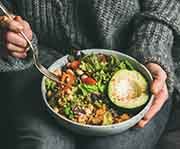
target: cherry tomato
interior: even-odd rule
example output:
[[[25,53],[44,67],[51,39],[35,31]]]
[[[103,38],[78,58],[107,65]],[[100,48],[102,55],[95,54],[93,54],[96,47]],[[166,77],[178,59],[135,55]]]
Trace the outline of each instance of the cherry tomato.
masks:
[[[90,77],[85,77],[87,78],[81,78],[82,82],[89,85],[95,85],[96,84],[96,80],[94,80],[94,79]]]

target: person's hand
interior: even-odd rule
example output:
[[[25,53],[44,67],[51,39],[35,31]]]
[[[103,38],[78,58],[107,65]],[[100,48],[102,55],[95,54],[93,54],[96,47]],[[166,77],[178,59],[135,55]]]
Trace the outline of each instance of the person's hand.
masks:
[[[139,122],[137,126],[141,128],[143,128],[158,112],[162,107],[168,98],[168,91],[166,83],[167,75],[165,71],[157,64],[153,63],[150,63],[146,65],[146,66],[151,73],[154,79],[151,86],[151,91],[155,96],[154,102],[153,103],[150,109],[145,115],[143,119]]]
[[[15,19],[13,20],[9,20],[11,19],[6,18],[4,23],[5,28],[4,37],[5,47],[7,50],[8,54],[9,54],[15,57],[20,58],[25,58],[27,55],[27,50],[28,44],[24,38],[19,34],[21,30],[22,31],[23,31],[30,41],[31,39],[32,41],[32,31],[30,25],[24,20],[19,16],[17,16],[13,18]],[[0,16],[3,17],[7,17],[5,16]]]

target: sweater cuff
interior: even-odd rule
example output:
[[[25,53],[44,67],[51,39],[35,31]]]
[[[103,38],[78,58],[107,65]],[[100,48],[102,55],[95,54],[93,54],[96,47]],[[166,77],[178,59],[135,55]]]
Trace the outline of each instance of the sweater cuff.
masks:
[[[173,41],[174,37],[172,31],[169,27],[157,22],[150,21],[146,21],[141,24],[137,26],[136,27],[135,25],[136,29],[134,32],[133,39],[131,45],[130,52],[132,56],[139,60],[141,63],[146,64],[151,62],[159,64],[166,72],[168,76],[167,82],[169,93],[173,92],[174,68],[171,53],[171,49],[173,45]]]
[[[145,0],[141,2],[142,12],[139,16],[142,20],[146,19],[158,21],[165,25],[169,26],[170,28],[174,30],[176,34],[180,35],[180,2],[177,0]]]
[[[5,55],[1,56],[0,61],[0,72],[6,72],[15,71],[19,71],[24,70],[32,66],[33,62],[32,64],[32,54],[28,54],[28,56],[24,59],[20,59],[13,57],[9,55]],[[32,41],[33,46],[36,47],[37,45],[37,39],[35,34],[33,32],[33,37],[31,43]],[[1,48],[4,48],[2,45]]]

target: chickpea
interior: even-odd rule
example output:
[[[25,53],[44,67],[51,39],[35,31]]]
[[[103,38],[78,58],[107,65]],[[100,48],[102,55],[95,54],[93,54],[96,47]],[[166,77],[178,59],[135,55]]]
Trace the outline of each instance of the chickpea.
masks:
[[[60,110],[56,107],[52,108],[54,109],[54,112],[58,113],[59,111]]]
[[[82,79],[88,78],[88,76],[84,74],[84,75],[81,76],[81,80]]]
[[[82,75],[85,73],[80,69],[77,69],[76,71],[77,75],[81,76]]]
[[[130,119],[130,116],[126,113],[125,113],[121,115],[121,119],[124,121]]]
[[[81,123],[86,124],[86,122],[88,119],[86,115],[82,115],[78,117],[78,122]]]
[[[52,91],[49,90],[47,93],[47,96],[50,97],[52,96]]]

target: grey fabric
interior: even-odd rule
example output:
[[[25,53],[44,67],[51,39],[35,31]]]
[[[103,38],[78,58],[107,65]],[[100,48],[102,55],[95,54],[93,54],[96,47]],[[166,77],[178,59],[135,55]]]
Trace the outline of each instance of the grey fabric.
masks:
[[[178,131],[169,132],[164,135],[161,139],[159,144],[158,145],[158,149],[179,149],[180,147],[180,130],[176,130]]]
[[[8,88],[11,92],[8,101],[7,108],[10,113],[8,117],[14,131],[11,132],[11,137],[13,138],[14,142],[11,141],[11,148],[24,149],[86,149],[84,148],[91,149],[97,148],[100,149],[135,149],[133,148],[142,149],[153,149],[157,142],[164,129],[166,123],[170,112],[172,99],[169,99],[165,105],[155,118],[143,129],[134,128],[127,131],[121,134],[113,136],[107,137],[87,137],[74,134],[59,126],[55,121],[47,112],[43,104],[40,90],[40,86],[41,76],[37,70],[32,68],[22,72],[14,72],[13,75],[11,73],[7,73],[9,77],[8,82],[12,85]]]
[[[162,23],[166,24],[174,30],[175,30],[177,34],[180,34],[180,19],[178,18],[179,13],[179,9],[180,5],[179,0],[142,0],[142,8],[143,12],[142,15],[141,13],[142,17],[158,20],[156,21],[164,22]]]
[[[176,89],[177,89],[178,92],[176,94],[177,98],[176,96],[177,102],[178,100],[180,104],[180,85],[179,81],[180,77],[179,78],[180,74],[180,56],[179,52],[180,46],[180,38],[177,38],[174,43],[174,46],[172,52],[174,64],[175,70],[175,75],[176,73],[175,78],[176,79],[174,79],[176,83],[174,84]]]
[[[173,44],[173,39],[179,35],[180,25],[180,18],[179,14],[180,2],[177,0],[144,0],[140,1],[122,0],[113,1],[105,0],[91,0],[87,1],[81,0],[76,1],[70,0],[55,0],[51,1],[47,0],[27,0],[29,1],[21,0],[13,0],[11,2],[17,14],[23,16],[31,25],[39,40],[39,44],[40,44],[57,49],[60,48],[66,53],[68,48],[72,47],[87,48],[95,47],[102,48],[108,48],[119,49],[123,52],[127,52],[126,50],[130,48],[128,53],[138,59],[143,63],[145,59],[161,64],[164,69],[168,72],[169,80],[169,90],[172,91],[173,80],[173,72],[174,68],[172,62],[171,51]],[[26,64],[22,67],[21,62],[17,61],[10,61],[12,67],[21,68],[25,68]],[[8,64],[1,59],[1,68],[4,71],[9,71],[6,68]],[[131,37],[133,34],[133,40]]]
[[[173,111],[170,118],[168,122],[167,128],[166,130],[161,137],[161,138],[158,143],[157,148],[158,149],[179,149],[180,147],[180,121],[179,117],[180,113],[180,110],[177,110],[177,109]]]
[[[173,107],[171,111],[170,117],[166,126],[166,128],[159,141],[157,145],[157,149],[179,149],[180,147],[180,121],[179,117],[180,113],[180,103],[176,101],[178,101],[179,100],[174,100],[175,102],[173,103]],[[176,92],[172,98],[175,99],[175,98],[179,98],[179,96],[176,90],[174,91]]]
[[[179,98],[179,92],[178,94],[176,89],[175,91],[176,93],[174,94],[173,99],[175,99],[177,100],[174,100],[173,107],[171,111],[171,114],[167,125],[166,128],[165,134],[170,131],[175,131],[180,130],[180,121],[179,117],[180,113],[180,104],[178,99],[175,98]]]

